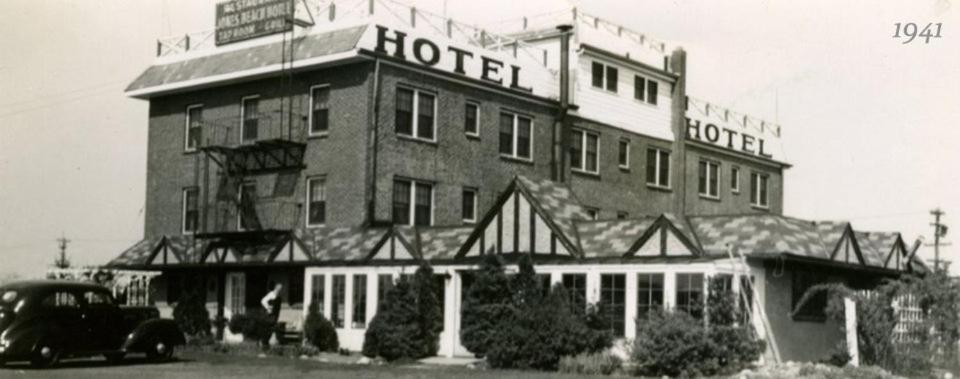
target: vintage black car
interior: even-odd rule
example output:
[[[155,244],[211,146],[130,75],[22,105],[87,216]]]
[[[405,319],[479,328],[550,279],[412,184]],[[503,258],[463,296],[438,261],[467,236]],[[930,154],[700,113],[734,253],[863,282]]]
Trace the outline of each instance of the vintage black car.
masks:
[[[128,353],[146,353],[148,358],[159,360],[171,358],[175,347],[185,344],[184,335],[173,320],[159,318],[158,309],[149,307],[120,307],[109,290],[100,285],[76,282],[46,280],[17,282],[0,286],[0,365],[13,361],[29,361],[34,367],[46,367],[54,364],[61,358],[69,357],[102,355],[110,361],[120,361]]]

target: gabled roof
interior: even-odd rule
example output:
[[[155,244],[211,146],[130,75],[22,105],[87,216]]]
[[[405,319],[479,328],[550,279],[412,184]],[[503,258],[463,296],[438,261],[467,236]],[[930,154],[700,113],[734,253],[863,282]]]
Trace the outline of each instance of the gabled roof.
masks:
[[[589,220],[586,210],[569,187],[547,179],[537,180],[518,175],[516,182],[521,184],[520,189],[527,192],[533,201],[532,205],[538,208],[557,228],[565,237],[570,238],[575,236],[575,228],[573,224],[574,220]]]
[[[899,233],[893,232],[856,232],[855,234],[863,257],[867,265],[878,267],[884,267],[887,260],[891,253],[895,251],[895,245],[899,239]]]
[[[320,227],[298,232],[297,236],[303,245],[306,252],[316,261],[358,261],[367,258],[372,251],[385,241],[389,230],[388,228],[338,227]]]
[[[156,236],[141,240],[125,250],[118,256],[108,262],[105,266],[139,266],[148,264],[160,248],[160,244],[164,238],[163,236]]]
[[[815,223],[777,215],[760,214],[756,215],[694,216],[689,218],[706,255],[726,256],[728,244],[734,247],[743,255],[788,254],[812,258],[829,259],[830,257],[820,237]]]
[[[579,221],[575,223],[579,240],[579,245],[584,257],[621,256],[628,253],[630,249],[636,242],[653,224],[656,219],[655,217],[645,217],[643,218],[616,220],[590,221]]]
[[[419,234],[419,251],[422,259],[427,260],[453,259],[460,248],[474,230],[474,226],[464,226],[462,227],[438,227],[418,228]]]

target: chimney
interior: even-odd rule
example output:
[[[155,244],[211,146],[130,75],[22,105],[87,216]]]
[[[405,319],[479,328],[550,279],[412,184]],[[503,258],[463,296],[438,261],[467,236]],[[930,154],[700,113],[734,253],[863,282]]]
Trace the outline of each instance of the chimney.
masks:
[[[557,118],[553,130],[552,173],[552,180],[562,183],[566,181],[566,176],[563,143],[566,134],[567,114],[569,107],[570,76],[569,57],[571,31],[574,26],[567,24],[557,26],[557,28],[560,32],[560,66],[559,105]]]
[[[687,177],[686,139],[687,126],[686,115],[686,104],[687,100],[686,89],[686,53],[682,48],[677,48],[671,53],[669,61],[671,72],[677,75],[677,80],[672,93],[672,114],[674,141],[673,146],[673,162],[671,166],[671,181],[677,190],[677,194],[674,198],[673,210],[676,215],[686,215],[686,202],[687,190],[686,181]],[[707,108],[709,113],[709,104]]]

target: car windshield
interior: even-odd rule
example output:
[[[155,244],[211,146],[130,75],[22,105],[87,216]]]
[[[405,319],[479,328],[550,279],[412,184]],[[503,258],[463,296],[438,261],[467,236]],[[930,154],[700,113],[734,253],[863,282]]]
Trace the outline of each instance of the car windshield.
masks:
[[[12,303],[18,298],[18,294],[17,291],[11,290],[0,290],[0,293],[2,293],[2,296],[0,296],[0,302],[7,303]]]

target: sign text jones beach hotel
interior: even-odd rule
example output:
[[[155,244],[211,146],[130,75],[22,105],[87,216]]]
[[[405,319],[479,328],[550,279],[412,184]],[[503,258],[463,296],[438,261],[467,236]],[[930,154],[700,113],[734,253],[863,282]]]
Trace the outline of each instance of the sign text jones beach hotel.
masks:
[[[221,45],[292,30],[293,24],[286,21],[292,18],[294,10],[293,3],[289,0],[228,0],[216,4],[216,35],[215,42],[217,46]]]

